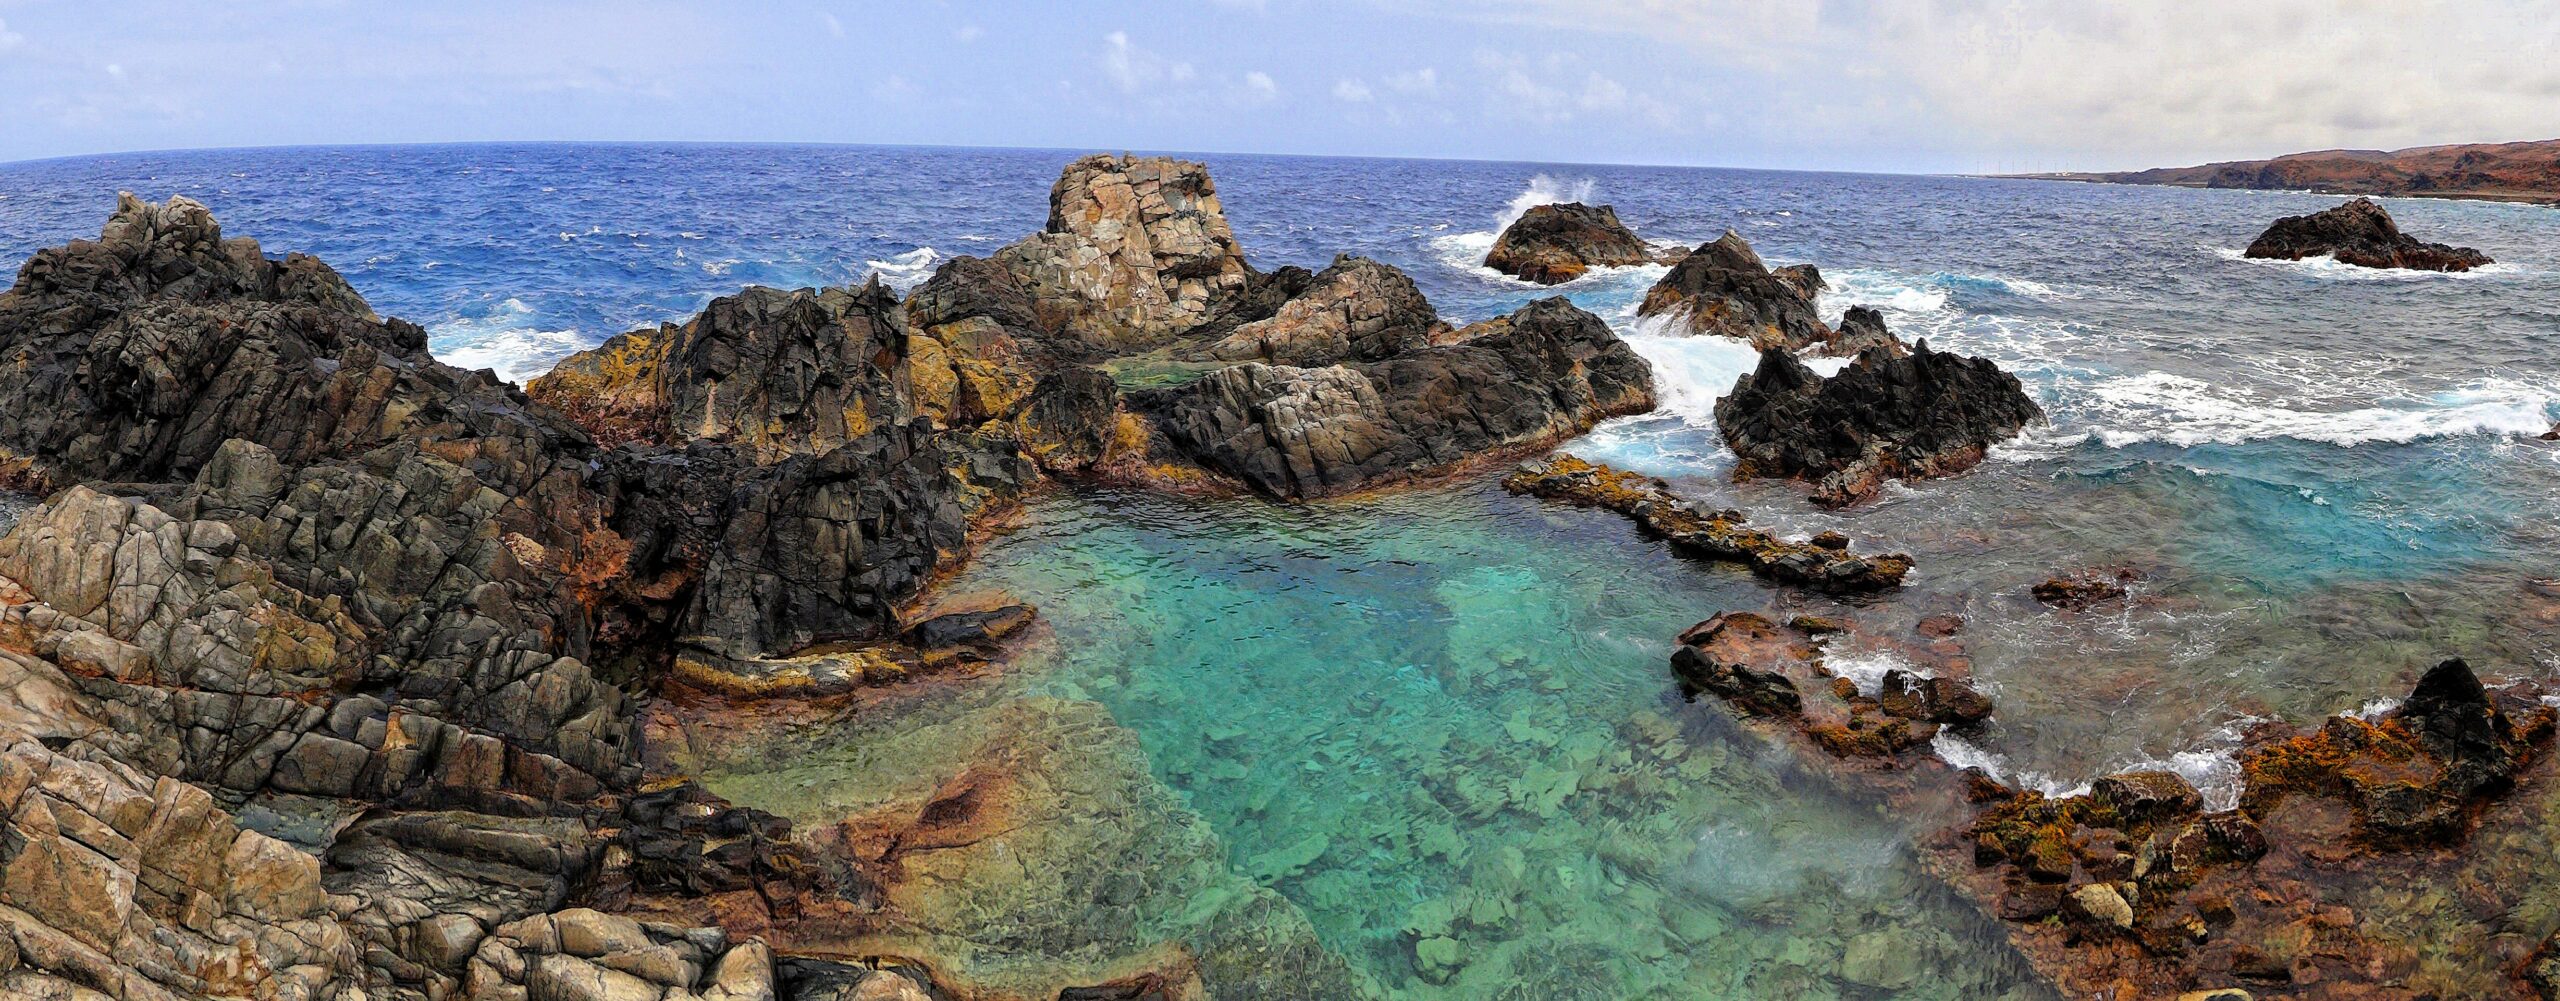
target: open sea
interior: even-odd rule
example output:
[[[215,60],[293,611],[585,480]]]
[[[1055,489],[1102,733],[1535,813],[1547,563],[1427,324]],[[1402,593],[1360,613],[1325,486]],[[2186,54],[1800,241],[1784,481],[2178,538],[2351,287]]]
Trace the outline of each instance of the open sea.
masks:
[[[2560,444],[2535,439],[2560,413],[2560,212],[2521,204],[2385,199],[2406,231],[2487,252],[2499,263],[2461,276],[2243,260],[2238,251],[2271,220],[2336,204],[2337,196],[1938,177],[1202,154],[1249,259],[1264,269],[1361,253],[1406,269],[1448,319],[1479,320],[1560,293],[1607,319],[1653,363],[1663,410],[1609,423],[1567,450],[1670,479],[1682,493],[1800,533],[1832,528],[1918,560],[1909,587],[1855,614],[1963,613],[1976,679],[2001,709],[1980,741],[1942,740],[1947,757],[2055,791],[2128,766],[2173,767],[2227,798],[2238,726],[2256,718],[2312,719],[2404,692],[2426,664],[2460,654],[2492,678],[2554,675],[2560,656]],[[1665,664],[1674,634],[1712,613],[1782,600],[1746,573],[1676,559],[1619,518],[1505,496],[1488,477],[1414,493],[1295,506],[1092,491],[1054,494],[980,555],[954,588],[1004,590],[1039,606],[1055,633],[1014,681],[1029,693],[1095,700],[1140,738],[1151,771],[1218,832],[1236,870],[1296,902],[1326,942],[1400,998],[2039,997],[1993,927],[1917,872],[1907,822],[1835,795],[1709,708],[1680,702]],[[230,233],[330,261],[380,310],[426,325],[440,358],[521,380],[621,330],[685,316],[742,285],[917,284],[951,255],[984,255],[1040,227],[1064,151],[705,145],[466,145],[125,154],[0,165],[0,260],[98,232],[118,190],[206,202]],[[1813,262],[1831,282],[1825,312],[1872,304],[1904,338],[1994,359],[2019,376],[2052,416],[1967,476],[1903,486],[1850,511],[1819,511],[1786,484],[1732,485],[1710,409],[1755,359],[1735,342],[1648,330],[1632,310],[1661,267],[1612,269],[1548,290],[1479,267],[1496,231],[1530,203],[1607,202],[1644,238],[1692,245],[1736,229],[1773,264]],[[2034,582],[2083,566],[2141,570],[2132,601],[2074,614],[2047,610],[2026,596]],[[752,806],[756,770],[746,751],[721,766]],[[1458,942],[1457,964],[1415,953],[1424,936]]]

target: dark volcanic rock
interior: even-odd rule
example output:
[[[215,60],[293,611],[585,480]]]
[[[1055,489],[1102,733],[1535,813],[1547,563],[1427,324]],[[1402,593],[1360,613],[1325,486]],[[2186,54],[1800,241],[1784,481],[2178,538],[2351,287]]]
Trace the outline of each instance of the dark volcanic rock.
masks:
[[[648,429],[636,438],[674,443],[705,439],[733,444],[761,461],[830,450],[880,427],[901,423],[911,415],[896,382],[908,347],[898,302],[875,280],[863,288],[785,291],[756,286],[715,300],[690,321],[620,334],[596,349],[572,356],[528,387],[534,397],[574,413],[612,415]]]
[[[1484,262],[1487,267],[1543,285],[1560,284],[1582,276],[1590,267],[1635,265],[1653,262],[1657,257],[1650,247],[1619,221],[1612,206],[1591,206],[1575,202],[1532,206],[1500,234]]]
[[[1887,327],[1881,314],[1870,306],[1852,306],[1847,309],[1831,343],[1825,347],[1823,353],[1854,358],[1872,348],[1880,348],[1891,356],[1900,357],[1909,353],[1909,349]]]
[[[1696,248],[1650,289],[1638,308],[1638,316],[1674,316],[1692,333],[1728,336],[1745,339],[1760,349],[1799,350],[1829,343],[1834,335],[1817,317],[1814,296],[1821,287],[1820,275],[1808,266],[1772,272],[1739,234],[1729,231],[1720,238]]]
[[[2044,415],[2015,378],[1987,360],[1931,352],[1924,339],[1909,356],[1896,358],[1872,348],[1833,378],[1821,378],[1783,350],[1764,350],[1759,367],[1715,406],[1720,430],[1738,457],[1736,478],[1773,477],[1815,480],[1815,501],[1837,507],[1871,495],[1886,479],[1949,475],[1977,464],[1990,446]]]
[[[2329,254],[2342,263],[2374,268],[2390,268],[2459,272],[2490,263],[2490,258],[2476,250],[2420,241],[2400,232],[2386,210],[2369,199],[2359,198],[2317,213],[2280,218],[2252,242],[2244,253],[2246,257],[2289,260]]]
[[[1648,410],[1653,404],[1650,368],[1598,318],[1559,298],[1550,298],[1463,332],[1455,344],[1412,351],[1385,360],[1313,368],[1248,364],[1218,371],[1183,386],[1131,395],[1132,405],[1150,416],[1179,452],[1260,492],[1282,497],[1309,497],[1340,493],[1418,475],[1505,451],[1544,445],[1587,429],[1603,417]]]

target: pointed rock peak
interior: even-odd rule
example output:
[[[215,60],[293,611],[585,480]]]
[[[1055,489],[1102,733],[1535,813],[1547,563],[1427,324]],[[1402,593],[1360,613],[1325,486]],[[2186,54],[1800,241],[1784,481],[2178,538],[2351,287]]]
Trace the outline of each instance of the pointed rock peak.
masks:
[[[1717,239],[1701,246],[1696,254],[1705,256],[1708,261],[1718,266],[1749,271],[1764,272],[1768,270],[1763,261],[1745,238],[1736,231],[1728,229]]]
[[[155,205],[129,192],[119,192],[117,208],[101,231],[101,244],[133,253],[161,244],[180,252],[210,253],[220,246],[221,240],[220,228],[209,209],[201,203],[184,196],[172,196],[167,202]]]

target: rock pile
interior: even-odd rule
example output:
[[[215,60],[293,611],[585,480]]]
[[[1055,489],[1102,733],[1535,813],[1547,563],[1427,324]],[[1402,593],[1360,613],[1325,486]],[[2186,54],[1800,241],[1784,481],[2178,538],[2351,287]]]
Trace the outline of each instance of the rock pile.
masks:
[[[1666,483],[1562,454],[1521,466],[1502,481],[1507,490],[1584,506],[1611,509],[1636,520],[1645,530],[1668,540],[1677,552],[1744,565],[1758,575],[1830,593],[1858,593],[1898,587],[1913,565],[1907,554],[1860,556],[1851,552],[1846,536],[1828,532],[1803,542],[1791,542],[1751,527],[1739,511],[1702,511],[1671,493]]]

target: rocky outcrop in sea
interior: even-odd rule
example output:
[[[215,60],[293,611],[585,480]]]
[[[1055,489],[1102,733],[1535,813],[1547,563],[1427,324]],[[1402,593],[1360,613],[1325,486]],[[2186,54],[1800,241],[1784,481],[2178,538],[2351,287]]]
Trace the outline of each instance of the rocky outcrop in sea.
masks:
[[[932,606],[928,592],[1021,497],[1059,476],[1312,497],[1426,477],[1529,450],[1652,403],[1647,367],[1597,319],[1559,299],[1451,331],[1401,273],[1362,258],[1264,276],[1245,266],[1198,164],[1104,156],[1071,164],[1054,193],[1049,229],[988,259],[955,258],[902,302],[882,287],[734,293],[686,321],[630,332],[569,360],[524,391],[434,360],[418,327],[378,315],[324,263],[227,238],[201,204],[123,199],[99,238],[36,253],[0,302],[0,470],[44,497],[0,538],[0,994],[42,997],[186,998],[766,999],[822,989],[863,997],[1136,997],[1175,981],[1228,998],[1368,994],[1285,899],[1235,877],[1207,829],[1150,776],[1126,733],[1080,704],[971,703],[972,678],[1038,623],[1020,603]],[[673,743],[808,711],[859,714],[889,760],[874,807],[786,817],[730,804],[683,779]],[[1110,369],[1136,355],[1210,357],[1185,384],[1124,395]],[[1096,902],[1103,858],[1157,859],[1160,900],[1122,889]],[[776,956],[898,956],[896,970]],[[1244,365],[1208,349],[1230,342],[1256,347]]]
[[[1934,352],[1925,340],[1899,358],[1881,347],[1870,348],[1836,375],[1822,378],[1785,350],[1764,349],[1759,366],[1714,407],[1720,431],[1737,456],[1736,478],[1788,478],[1812,481],[1816,503],[1840,507],[1871,496],[1888,479],[1952,475],[1980,462],[1990,447],[2044,416],[2016,379],[1988,360]]]
[[[1853,357],[1877,346],[1897,355],[1906,350],[1873,308],[1852,306],[1836,331],[1818,317],[1817,298],[1827,286],[1818,269],[1808,263],[1770,269],[1739,233],[1728,232],[1684,255],[1646,294],[1636,310],[1640,317],[1662,317],[1690,334],[1738,338],[1761,350],[1809,351],[1826,356]]]
[[[2246,258],[2293,260],[2327,255],[2342,263],[2371,268],[2463,272],[2493,262],[2478,250],[2421,241],[2400,231],[2385,209],[2367,198],[2357,198],[2338,206],[2308,215],[2284,217],[2272,224],[2245,249]]]
[[[1824,592],[1843,594],[1875,591],[1898,587],[1913,565],[1907,554],[1856,555],[1847,536],[1830,531],[1797,543],[1749,526],[1746,515],[1736,510],[1705,511],[1673,494],[1666,483],[1562,454],[1520,466],[1502,482],[1507,491],[1613,510],[1634,519],[1647,531],[1666,539],[1678,552],[1742,564],[1758,575]]]
[[[1560,284],[1584,276],[1591,268],[1677,262],[1684,252],[1658,253],[1619,220],[1612,206],[1590,206],[1575,201],[1531,206],[1500,233],[1484,260],[1485,267],[1541,285]]]

